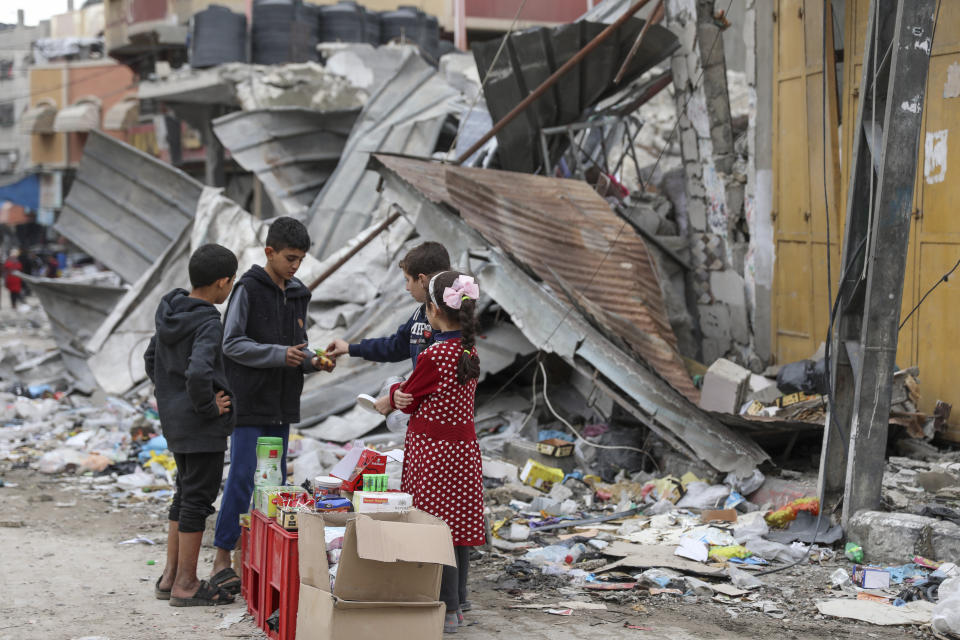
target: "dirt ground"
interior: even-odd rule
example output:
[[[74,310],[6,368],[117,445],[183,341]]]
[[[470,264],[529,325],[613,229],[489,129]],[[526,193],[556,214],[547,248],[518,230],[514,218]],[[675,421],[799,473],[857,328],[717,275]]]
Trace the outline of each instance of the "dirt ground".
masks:
[[[123,507],[125,499],[87,478],[52,478],[24,470],[0,471],[5,482],[18,485],[0,487],[0,540],[3,568],[0,574],[0,640],[94,640],[176,640],[265,637],[246,616],[226,628],[218,628],[246,611],[242,601],[223,607],[175,609],[153,597],[152,589],[165,557],[165,505],[162,499]],[[687,602],[674,596],[627,595],[621,605],[612,594],[606,611],[577,611],[570,618],[508,607],[520,603],[518,597],[496,588],[504,578],[504,560],[490,559],[473,563],[470,584],[474,610],[466,615],[472,625],[461,629],[457,637],[466,640],[489,638],[528,640],[600,638],[742,639],[753,638],[809,639],[857,637],[882,638],[933,637],[914,627],[878,627],[840,620],[816,619],[815,597],[830,597],[823,588],[833,567],[809,567],[770,577],[770,594],[788,602],[786,619],[778,620],[743,607],[735,618],[723,605],[710,601]],[[604,596],[586,596],[565,590],[537,592],[528,603],[547,603],[588,598],[601,603]],[[213,548],[205,547],[200,563],[206,573],[212,565]],[[157,544],[117,544],[143,535]],[[625,628],[626,623],[643,629]]]

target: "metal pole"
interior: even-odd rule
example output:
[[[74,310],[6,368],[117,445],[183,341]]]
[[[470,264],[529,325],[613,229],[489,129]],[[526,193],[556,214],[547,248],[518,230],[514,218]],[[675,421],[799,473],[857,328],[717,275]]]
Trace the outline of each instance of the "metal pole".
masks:
[[[839,293],[841,314],[836,336],[831,338],[834,351],[831,364],[835,387],[831,410],[840,426],[847,427],[849,435],[843,506],[843,524],[846,529],[857,512],[879,508],[889,421],[892,380],[895,366],[905,267],[910,237],[912,207],[933,27],[935,0],[873,0],[864,52],[864,72],[851,166],[844,244],[843,276]],[[823,456],[824,462],[838,459],[837,447],[843,445],[834,424],[827,424]],[[832,470],[821,468],[821,490],[827,500],[838,479]]]
[[[651,25],[657,23],[663,18],[665,10],[664,4],[664,0],[660,0],[658,5],[645,23],[623,63],[614,80],[614,84],[619,84],[625,75],[630,64],[638,51],[646,33]]]
[[[540,97],[563,76],[571,70],[604,41],[614,33],[636,13],[651,1],[649,0],[640,0],[633,5],[619,18],[600,33],[596,37],[545,80],[531,93],[518,104],[465,152],[452,163],[459,166],[480,149],[492,138]]]
[[[395,210],[379,225],[366,237],[357,244],[334,264],[325,271],[308,286],[311,291],[315,289],[334,273],[338,270],[348,261],[384,231],[401,216],[400,210]]]

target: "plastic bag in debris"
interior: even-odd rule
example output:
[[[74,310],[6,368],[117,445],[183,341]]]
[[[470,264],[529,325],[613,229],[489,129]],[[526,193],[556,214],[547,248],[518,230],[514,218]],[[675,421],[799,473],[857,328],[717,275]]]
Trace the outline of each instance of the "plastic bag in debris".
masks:
[[[693,577],[687,576],[684,580],[687,590],[693,593],[694,595],[704,597],[713,597],[714,593],[712,586],[708,583]]]
[[[765,520],[763,512],[758,511],[740,516],[733,530],[733,534],[737,543],[742,544],[748,539],[756,537],[761,538],[765,536],[769,533],[769,527]]]
[[[837,568],[831,575],[831,581],[834,586],[841,587],[848,586],[852,584],[849,572],[841,568]]]
[[[87,454],[74,448],[66,447],[60,448],[46,452],[37,462],[37,470],[42,473],[51,474],[73,471],[80,467],[87,457]]]
[[[821,359],[816,362],[812,360],[803,360],[787,364],[783,366],[777,376],[777,386],[780,393],[789,394],[801,392],[809,394],[822,394],[827,392],[825,360]]]
[[[478,442],[483,452],[488,453],[490,452],[501,453],[506,442],[510,441],[518,437],[521,429],[524,425],[524,421],[526,417],[526,413],[515,411],[508,411],[499,416],[504,424],[497,433],[485,437],[479,438]]]
[[[960,578],[950,578],[941,583],[939,590],[939,601],[933,610],[931,623],[934,630],[940,633],[960,634]]]
[[[550,563],[563,563],[569,551],[567,547],[560,545],[550,545],[543,547],[529,550],[522,558],[534,565],[541,566]]]
[[[40,421],[48,418],[62,407],[58,401],[53,399],[34,400],[21,396],[14,401],[14,406],[17,416],[28,421]]]
[[[652,506],[645,510],[645,515],[660,515],[666,513],[668,513],[675,508],[675,505],[667,499],[661,499]]]
[[[665,569],[651,568],[634,577],[643,585],[656,588],[684,588],[683,576],[676,572]]]
[[[730,578],[734,586],[744,589],[751,589],[763,586],[764,583],[754,576],[745,571],[738,569],[732,565],[728,565],[727,570],[727,574]]]
[[[786,563],[794,562],[806,557],[808,552],[805,548],[790,546],[762,539],[763,538],[755,537],[747,540],[743,546],[753,554],[771,562],[776,561]]]
[[[765,480],[765,475],[756,468],[752,473],[746,476],[738,476],[734,473],[729,473],[723,482],[734,491],[739,493],[743,496],[747,496],[758,490],[763,484]]]
[[[680,508],[705,509],[710,509],[715,508],[723,502],[730,492],[730,488],[725,485],[712,485],[702,482],[692,482],[687,485],[685,495],[675,505]]]

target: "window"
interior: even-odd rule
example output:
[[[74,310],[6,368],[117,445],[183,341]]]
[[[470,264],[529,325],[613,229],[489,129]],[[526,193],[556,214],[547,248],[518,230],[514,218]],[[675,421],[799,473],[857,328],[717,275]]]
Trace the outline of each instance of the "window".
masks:
[[[15,123],[14,114],[14,104],[11,102],[2,102],[0,105],[0,127],[4,127],[6,128],[13,127]]]

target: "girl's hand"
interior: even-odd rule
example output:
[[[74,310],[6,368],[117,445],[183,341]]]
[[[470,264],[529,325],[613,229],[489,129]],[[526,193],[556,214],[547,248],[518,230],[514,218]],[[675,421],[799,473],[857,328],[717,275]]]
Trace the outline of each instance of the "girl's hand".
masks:
[[[411,405],[414,399],[412,395],[403,392],[398,388],[393,395],[393,403],[396,408],[397,409],[402,411]]]

